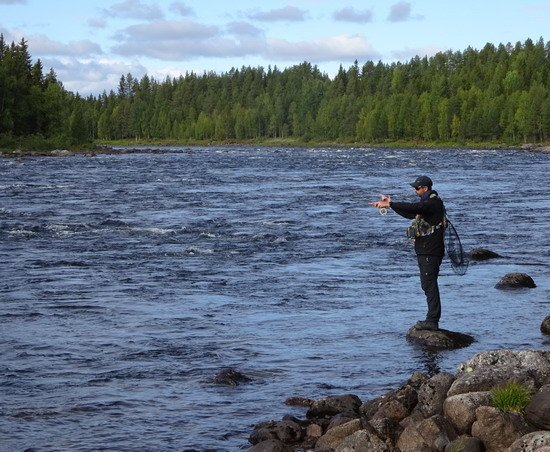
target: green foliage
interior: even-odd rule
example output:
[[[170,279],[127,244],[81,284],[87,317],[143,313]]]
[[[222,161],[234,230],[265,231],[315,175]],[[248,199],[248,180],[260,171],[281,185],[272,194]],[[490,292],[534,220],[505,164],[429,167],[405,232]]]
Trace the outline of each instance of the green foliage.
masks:
[[[26,42],[23,38],[18,44],[7,45],[0,34],[0,146],[6,148],[22,148],[31,150],[48,149],[86,142],[93,138],[93,131],[96,127],[90,122],[98,122],[89,115],[89,104],[84,100],[65,91],[52,69],[44,75],[41,60],[32,63]],[[82,125],[82,132],[76,129]]]
[[[130,74],[122,75],[117,88],[108,93],[84,99],[65,90],[52,70],[45,76],[40,60],[33,64],[25,41],[7,46],[0,34],[0,146],[25,142],[22,137],[36,137],[26,141],[37,142],[36,136],[48,143],[67,143],[72,146],[80,146],[91,141],[146,140],[184,141],[279,140],[386,143],[405,142],[415,145],[425,143],[503,142],[512,143],[550,141],[550,42],[527,40],[523,43],[493,45],[488,43],[481,51],[469,48],[462,52],[440,52],[430,58],[416,57],[405,63],[382,64],[368,61],[361,66],[357,61],[348,70],[341,66],[333,79],[308,62],[285,69],[244,67],[221,74],[210,72],[201,75],[190,73],[160,82],[148,76],[137,79]]]
[[[530,401],[531,395],[529,389],[519,383],[513,382],[509,382],[505,385],[496,387],[491,390],[492,399],[494,406],[506,412],[520,413]]]

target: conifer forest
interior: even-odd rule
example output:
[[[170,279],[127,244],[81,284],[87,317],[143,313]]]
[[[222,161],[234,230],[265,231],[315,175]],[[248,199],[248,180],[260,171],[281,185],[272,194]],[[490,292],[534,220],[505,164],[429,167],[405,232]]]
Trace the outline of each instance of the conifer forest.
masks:
[[[0,35],[0,147],[20,146],[43,147],[77,146],[100,141],[112,142],[116,140],[197,142],[289,139],[304,142],[366,143],[371,144],[394,142],[439,143],[493,142],[514,144],[550,142],[550,42],[528,40],[514,44],[487,44],[481,49],[440,52],[431,57],[416,57],[408,61],[388,64],[370,61],[340,68],[336,76],[330,77],[308,62],[283,69],[243,66],[224,73],[187,73],[179,77],[156,80],[146,75],[138,79],[131,74],[122,75],[119,84],[108,93],[84,97],[66,90],[53,70],[45,71],[40,60],[33,62],[25,39],[8,45]]]

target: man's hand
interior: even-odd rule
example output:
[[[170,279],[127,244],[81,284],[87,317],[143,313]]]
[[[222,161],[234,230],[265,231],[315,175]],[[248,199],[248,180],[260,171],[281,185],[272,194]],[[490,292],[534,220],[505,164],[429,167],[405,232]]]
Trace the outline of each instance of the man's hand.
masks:
[[[371,205],[377,208],[386,208],[390,206],[391,200],[391,196],[387,195],[380,195],[380,200],[369,203]]]

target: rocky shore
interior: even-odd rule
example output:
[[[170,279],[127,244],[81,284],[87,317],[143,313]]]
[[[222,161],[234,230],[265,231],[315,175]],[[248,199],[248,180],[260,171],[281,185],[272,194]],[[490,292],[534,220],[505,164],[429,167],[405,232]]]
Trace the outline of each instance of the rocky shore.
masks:
[[[307,410],[303,419],[287,416],[281,420],[261,423],[255,426],[250,436],[251,452],[317,451],[322,452],[429,452],[433,451],[466,452],[486,451],[491,452],[550,452],[550,350],[498,350],[479,353],[461,365],[455,374],[443,372],[431,376],[421,373],[414,373],[402,387],[370,400],[362,400],[353,393],[313,400],[296,397],[287,400],[286,404],[302,406]],[[492,391],[511,382],[517,383],[530,395],[525,409],[508,411],[497,408]]]

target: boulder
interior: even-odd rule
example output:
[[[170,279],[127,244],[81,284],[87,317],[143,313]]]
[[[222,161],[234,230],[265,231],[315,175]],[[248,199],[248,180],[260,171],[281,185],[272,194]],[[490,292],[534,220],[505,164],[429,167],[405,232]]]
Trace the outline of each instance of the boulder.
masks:
[[[353,418],[346,414],[342,413],[336,415],[331,418],[329,423],[328,424],[327,430],[333,428],[351,421],[358,417],[354,416]]]
[[[467,347],[475,340],[472,336],[465,334],[442,329],[434,330],[422,330],[418,329],[413,326],[407,333],[407,339],[412,342],[419,344],[429,349],[434,349],[438,350],[443,349],[453,349]]]
[[[462,436],[457,438],[451,442],[445,447],[444,452],[454,452],[458,451],[465,452],[484,452],[484,447],[482,441],[477,438],[466,436]]]
[[[399,421],[408,416],[416,405],[418,400],[417,395],[417,390],[408,383],[397,390],[389,392],[377,398],[362,404],[360,408],[360,414],[364,421],[368,421],[374,418],[377,419],[388,418]]]
[[[530,424],[540,429],[546,430],[550,430],[550,385],[545,385],[534,395],[529,403],[524,410],[524,416],[526,421]]]
[[[475,410],[479,407],[485,405],[490,405],[491,401],[491,393],[488,391],[483,391],[481,392],[473,392],[455,395],[450,397],[447,397],[443,404],[443,410],[444,416],[448,419],[459,434],[469,434],[471,431],[471,427],[475,419]]]
[[[308,426],[306,430],[306,436],[310,438],[319,438],[322,436],[323,430],[321,426],[317,424],[313,423],[309,425]]]
[[[312,406],[315,402],[315,400],[307,398],[301,397],[290,397],[286,399],[284,403],[289,406],[295,406],[306,407],[308,408]]]
[[[535,288],[536,286],[535,282],[529,275],[522,273],[507,273],[495,286],[495,288],[500,289],[530,288]]]
[[[503,349],[494,351],[482,352],[475,355],[469,360],[462,364],[456,378],[448,392],[448,396],[466,393],[491,390],[494,386],[506,384],[509,380],[513,380],[535,390],[546,384],[550,384],[550,350],[537,351],[533,350],[520,351]]]
[[[509,448],[507,452],[550,452],[550,431],[536,431],[523,436],[514,442]]]
[[[305,435],[304,429],[296,422],[289,420],[284,420],[280,421],[270,421],[257,425],[249,438],[249,442],[254,445],[255,445],[268,440],[278,440],[285,444],[295,444],[301,441]]]
[[[541,332],[544,334],[550,335],[550,316],[547,316],[543,321],[540,328]]]
[[[448,391],[455,378],[454,376],[448,373],[443,372],[435,375],[423,384],[418,391],[418,401],[417,410],[418,408],[426,419],[436,414],[443,414],[443,404],[447,396]]]
[[[483,443],[487,452],[501,452],[506,450],[512,443],[526,434],[532,431],[520,415],[513,413],[506,413],[494,407],[486,406],[481,406],[475,410],[476,420],[471,427],[472,436],[479,438]]]
[[[290,452],[293,450],[288,446],[287,446],[280,441],[275,439],[268,439],[270,440],[263,441],[259,443],[248,449],[248,452]]]
[[[408,452],[424,450],[430,451],[437,450],[443,450],[447,444],[454,440],[457,436],[449,422],[442,415],[436,415],[408,427],[401,433],[397,442],[397,448],[402,452]]]
[[[345,438],[336,449],[336,452],[390,452],[392,449],[378,437],[367,430],[360,430]]]
[[[309,418],[322,418],[328,416],[333,416],[337,414],[343,413],[351,417],[359,417],[359,409],[361,405],[361,400],[356,395],[346,394],[345,395],[331,396],[314,401],[311,407],[308,411],[306,415]]]
[[[232,369],[224,369],[217,374],[214,379],[214,383],[216,384],[234,386],[251,381],[251,379],[245,375],[240,372],[236,371]]]
[[[324,435],[320,437],[315,446],[316,449],[336,449],[341,443],[345,438],[351,435],[357,431],[361,429],[361,422],[358,418],[352,421],[333,428],[327,431]]]
[[[369,428],[366,430],[374,431],[379,438],[386,442],[388,442],[391,444],[395,444],[404,429],[397,421],[389,418],[375,418],[368,421]]]
[[[501,257],[503,257],[498,254],[490,250],[482,248],[474,248],[469,254],[471,259],[475,261],[482,261]]]

